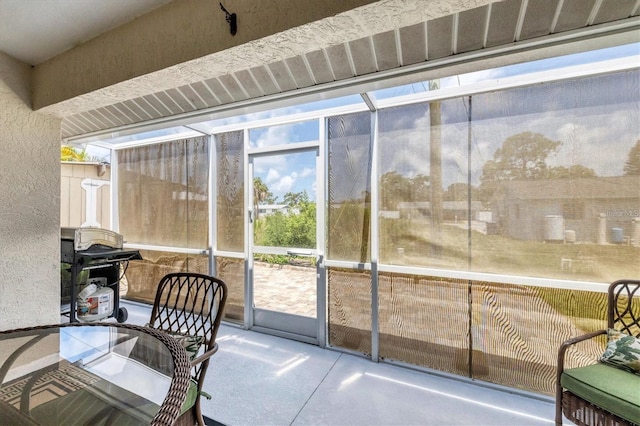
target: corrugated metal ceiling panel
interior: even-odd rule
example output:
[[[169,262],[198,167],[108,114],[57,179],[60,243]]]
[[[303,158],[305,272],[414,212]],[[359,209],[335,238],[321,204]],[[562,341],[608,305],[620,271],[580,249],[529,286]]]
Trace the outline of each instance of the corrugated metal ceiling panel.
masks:
[[[579,28],[585,25],[588,21],[591,12],[597,0],[563,0],[561,12],[558,17],[556,25],[554,29],[555,32],[560,32],[567,31]]]
[[[323,50],[318,50],[306,54],[307,61],[311,70],[314,79],[317,84],[327,83],[334,80],[332,72],[329,63],[325,54]]]
[[[454,16],[448,16],[440,18],[427,22],[427,42],[428,46],[427,50],[428,54],[428,60],[436,59],[449,56],[452,54],[452,44]]]
[[[637,15],[639,7],[637,0],[507,0],[453,15],[344,43],[272,63],[134,99],[129,100],[92,111],[64,118],[62,128],[63,137],[68,137],[232,103],[347,79],[457,54],[548,35],[554,32],[570,31],[590,25],[618,20]]]
[[[521,0],[508,0],[504,2],[492,3],[490,6],[491,9],[486,40],[485,47],[492,47],[512,43],[515,39],[516,30],[518,23],[518,18],[520,14]]]
[[[397,46],[400,44],[396,37],[397,31],[389,31],[372,36],[372,42],[377,63],[377,70],[380,71],[391,69],[400,66],[399,56]]]
[[[455,53],[460,53],[472,51],[480,49],[484,47],[485,37],[485,31],[487,27],[487,14],[490,7],[481,7],[460,13],[458,17],[457,32],[457,40]]]
[[[402,65],[410,65],[424,61],[426,57],[426,28],[424,23],[419,24],[399,29],[400,39]]]

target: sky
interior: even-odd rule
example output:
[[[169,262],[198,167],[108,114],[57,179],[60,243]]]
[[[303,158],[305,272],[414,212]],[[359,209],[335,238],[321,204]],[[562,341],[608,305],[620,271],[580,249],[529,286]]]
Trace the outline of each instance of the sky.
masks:
[[[472,183],[479,183],[481,168],[485,161],[492,158],[495,151],[506,137],[525,130],[542,133],[545,137],[562,142],[561,149],[549,161],[550,165],[582,164],[595,170],[600,176],[619,175],[630,146],[639,138],[637,123],[640,118],[638,111],[638,87],[622,88],[619,95],[633,93],[637,96],[628,104],[620,103],[582,107],[584,103],[598,103],[592,99],[601,95],[591,93],[591,100],[575,98],[573,106],[565,105],[553,107],[551,103],[569,101],[564,95],[553,94],[538,100],[543,110],[538,112],[535,105],[528,111],[522,108],[517,112],[505,110],[505,103],[514,109],[523,104],[523,93],[503,93],[499,95],[474,95],[480,102],[485,101],[482,110],[474,102],[473,142]],[[316,195],[315,151],[297,154],[275,155],[255,157],[254,176],[261,178],[276,197],[282,200],[285,193],[306,191],[313,200]],[[461,86],[483,81],[611,59],[629,57],[640,60],[640,43],[475,72],[439,80],[441,87]],[[392,142],[381,157],[381,174],[385,168],[402,170],[408,178],[418,173],[428,174],[428,158],[424,152],[424,132],[428,125],[423,116],[414,118],[415,122],[409,126],[423,128],[419,133],[406,131],[411,115],[396,114],[397,118],[389,122],[381,137],[391,138]],[[279,145],[318,140],[320,132],[318,119],[306,122],[251,130],[249,138],[251,148],[264,148]],[[468,130],[466,123],[443,126],[443,150],[445,187],[449,184],[466,180],[466,149]],[[202,123],[201,128],[212,129],[219,126],[240,123],[361,102],[359,94],[346,97],[326,100],[291,107],[265,111]],[[428,81],[376,91],[371,93],[377,100],[428,90]],[[443,108],[443,122],[456,122],[448,114],[467,116],[463,99],[442,102],[457,102],[456,106]],[[602,140],[617,143],[606,158],[599,156]],[[89,146],[88,153],[108,162],[108,151]],[[132,140],[156,136],[160,131],[127,138]],[[525,103],[531,104],[532,91],[524,91]],[[485,111],[496,109],[493,115]],[[512,94],[520,98],[509,99]]]

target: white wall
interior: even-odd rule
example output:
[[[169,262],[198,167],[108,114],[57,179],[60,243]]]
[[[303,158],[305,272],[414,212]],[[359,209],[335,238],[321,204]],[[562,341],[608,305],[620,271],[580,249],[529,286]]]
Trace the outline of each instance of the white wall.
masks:
[[[60,119],[33,112],[30,106],[30,91],[31,67],[0,52],[0,318],[0,330],[60,322],[60,286],[59,269],[60,247]]]

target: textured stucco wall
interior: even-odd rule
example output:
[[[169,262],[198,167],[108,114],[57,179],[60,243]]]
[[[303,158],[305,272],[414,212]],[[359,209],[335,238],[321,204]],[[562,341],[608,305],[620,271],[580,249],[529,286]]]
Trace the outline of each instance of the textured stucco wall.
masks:
[[[60,117],[90,110],[121,101],[268,63],[404,26],[482,6],[496,0],[376,0],[272,0],[268,1],[238,0],[224,2],[226,9],[238,15],[238,34],[231,36],[218,2],[206,0],[175,0],[170,3],[64,53],[36,66],[34,77],[34,107]]]
[[[191,60],[229,49],[233,47],[360,6],[375,0],[344,0],[304,1],[304,8],[294,4],[289,0],[272,0],[268,1],[238,0],[223,2],[227,10],[238,15],[238,31],[235,37],[231,35],[218,1],[204,0],[178,0],[170,3],[36,66],[34,76],[34,110],[118,83],[149,74]],[[143,78],[150,89],[166,80],[166,76],[156,82],[149,82],[147,78]],[[218,65],[214,62],[213,67],[224,69],[226,63]],[[212,71],[202,70],[207,74]]]
[[[5,329],[60,322],[59,246],[60,219],[60,120],[32,111],[29,105],[31,67],[0,52],[0,156],[0,298],[0,329]]]

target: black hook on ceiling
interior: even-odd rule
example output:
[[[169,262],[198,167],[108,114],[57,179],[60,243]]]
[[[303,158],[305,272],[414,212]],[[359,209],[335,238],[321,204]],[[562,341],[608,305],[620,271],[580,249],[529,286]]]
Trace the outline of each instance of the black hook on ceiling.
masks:
[[[237,32],[237,15],[234,13],[229,13],[220,1],[220,6],[221,10],[225,13],[226,19],[230,26],[230,31],[231,35],[235,35]]]

